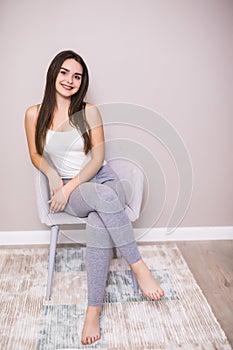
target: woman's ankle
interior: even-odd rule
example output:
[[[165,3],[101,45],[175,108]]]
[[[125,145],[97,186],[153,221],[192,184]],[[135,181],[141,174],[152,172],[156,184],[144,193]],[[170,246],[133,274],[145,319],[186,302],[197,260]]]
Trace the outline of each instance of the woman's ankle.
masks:
[[[132,269],[135,274],[139,273],[143,270],[145,270],[145,268],[148,269],[146,265],[142,259],[141,259],[136,262],[132,264],[130,264],[131,269]]]
[[[87,308],[87,312],[89,313],[96,314],[100,314],[101,310],[102,310],[102,306],[96,306],[88,305]]]

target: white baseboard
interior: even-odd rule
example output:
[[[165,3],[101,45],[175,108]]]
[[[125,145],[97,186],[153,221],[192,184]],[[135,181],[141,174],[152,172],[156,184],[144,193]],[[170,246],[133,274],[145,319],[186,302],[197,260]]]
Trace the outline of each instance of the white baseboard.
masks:
[[[139,242],[160,242],[183,241],[215,240],[233,240],[233,226],[221,226],[217,227],[179,227],[169,234],[167,234],[167,228],[138,228],[134,229],[136,240]],[[28,245],[38,245],[49,244],[50,236],[50,230],[46,231],[0,231],[0,246]],[[61,230],[60,233],[58,243],[76,243],[74,242],[85,244],[85,230]]]

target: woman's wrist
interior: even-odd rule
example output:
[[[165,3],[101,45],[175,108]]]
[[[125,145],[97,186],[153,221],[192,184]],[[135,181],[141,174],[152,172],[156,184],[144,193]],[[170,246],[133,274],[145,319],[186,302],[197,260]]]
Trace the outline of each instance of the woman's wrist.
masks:
[[[51,169],[47,169],[49,170],[45,172],[47,173],[45,173],[48,179],[49,179],[59,174],[57,172],[54,168],[49,168]]]
[[[73,178],[73,179],[66,183],[63,187],[63,188],[65,191],[65,192],[68,196],[69,197],[70,195],[78,185],[76,178]]]

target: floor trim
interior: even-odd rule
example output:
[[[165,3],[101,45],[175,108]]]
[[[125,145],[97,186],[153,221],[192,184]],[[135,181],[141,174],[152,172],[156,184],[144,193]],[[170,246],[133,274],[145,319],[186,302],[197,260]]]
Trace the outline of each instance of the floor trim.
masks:
[[[218,240],[233,240],[233,226],[221,226],[217,227],[180,227],[170,233],[167,233],[167,228],[138,228],[134,229],[136,240],[140,242],[159,242],[182,241]],[[34,245],[49,244],[50,236],[50,230],[44,230],[42,231],[0,231],[0,246],[23,245]],[[61,230],[58,243],[85,243],[85,230]]]

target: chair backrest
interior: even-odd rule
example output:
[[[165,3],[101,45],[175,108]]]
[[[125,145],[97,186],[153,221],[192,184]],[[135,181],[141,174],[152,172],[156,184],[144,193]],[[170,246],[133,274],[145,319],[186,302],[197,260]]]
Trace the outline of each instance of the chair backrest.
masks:
[[[144,183],[144,175],[141,169],[137,165],[130,161],[125,159],[114,159],[108,161],[108,163],[118,176],[124,189],[125,194],[126,198],[126,205],[125,210],[129,218],[132,222],[138,219],[140,214],[143,195]]]

